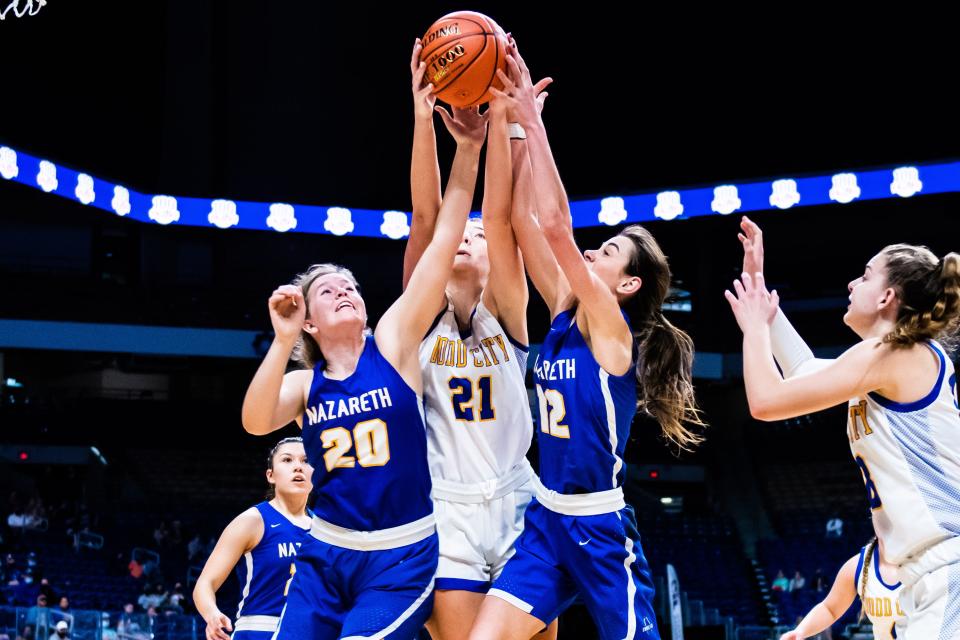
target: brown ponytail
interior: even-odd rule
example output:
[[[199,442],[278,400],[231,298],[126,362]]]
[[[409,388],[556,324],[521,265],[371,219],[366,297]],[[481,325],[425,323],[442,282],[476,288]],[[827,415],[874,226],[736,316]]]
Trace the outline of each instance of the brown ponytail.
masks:
[[[858,621],[863,619],[865,615],[866,605],[866,587],[868,576],[869,567],[873,557],[874,549],[878,543],[878,539],[875,535],[865,548],[864,555],[863,564],[861,568],[861,574],[859,594],[861,602],[861,610],[859,616]]]
[[[638,349],[636,371],[639,392],[638,409],[651,416],[660,424],[663,435],[680,449],[690,450],[703,441],[702,435],[690,426],[705,427],[695,400],[692,375],[694,349],[692,340],[686,333],[670,323],[660,311],[669,291],[671,275],[666,256],[650,233],[638,225],[630,225],[619,234],[631,240],[635,250],[626,269],[628,274],[639,277],[642,282],[639,292],[624,304],[634,320],[642,323],[638,336]]]
[[[950,253],[940,260],[926,247],[903,244],[886,246],[881,252],[886,260],[886,276],[888,284],[896,291],[900,304],[894,329],[882,339],[895,347],[905,347],[921,341],[936,339],[943,341],[947,347],[952,349],[960,315],[960,254]]]

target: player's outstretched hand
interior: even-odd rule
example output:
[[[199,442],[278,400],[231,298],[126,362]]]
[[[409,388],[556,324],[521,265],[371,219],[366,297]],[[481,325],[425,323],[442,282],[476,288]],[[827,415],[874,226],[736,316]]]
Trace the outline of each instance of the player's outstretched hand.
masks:
[[[482,146],[485,138],[489,111],[482,114],[479,111],[479,106],[464,108],[452,107],[452,115],[443,106],[436,106],[435,110],[439,113],[447,129],[458,145]]]
[[[537,122],[547,95],[544,90],[552,81],[551,77],[545,78],[534,84],[529,71],[517,48],[515,40],[511,39],[506,62],[508,73],[498,70],[497,75],[504,87],[502,91],[491,86],[490,91],[496,98],[502,99],[506,102],[512,121],[520,123],[523,127],[534,126]]]
[[[743,273],[740,279],[733,282],[735,293],[728,291],[723,292],[733,311],[739,326],[745,335],[752,333],[762,327],[771,324],[777,312],[779,301],[778,295],[776,291],[771,292],[767,291],[762,273],[756,273],[752,276],[747,273]]]
[[[740,225],[743,233],[738,233],[738,238],[743,246],[744,255],[742,272],[750,274],[763,273],[764,267],[764,255],[763,236],[760,227],[746,216],[743,216]]]

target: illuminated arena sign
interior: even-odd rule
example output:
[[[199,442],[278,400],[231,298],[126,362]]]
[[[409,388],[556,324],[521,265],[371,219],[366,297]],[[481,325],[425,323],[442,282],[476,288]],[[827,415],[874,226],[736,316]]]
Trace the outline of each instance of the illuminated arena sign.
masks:
[[[0,146],[0,177],[144,223],[240,229],[402,239],[409,235],[410,213],[393,210],[377,210],[281,203],[268,203],[146,194],[33,156],[6,146]],[[898,198],[960,191],[960,161],[869,170],[808,177],[788,178],[632,195],[613,195],[600,199],[572,201],[570,207],[574,227],[590,227],[662,220],[679,220],[708,215],[726,215],[818,205]]]

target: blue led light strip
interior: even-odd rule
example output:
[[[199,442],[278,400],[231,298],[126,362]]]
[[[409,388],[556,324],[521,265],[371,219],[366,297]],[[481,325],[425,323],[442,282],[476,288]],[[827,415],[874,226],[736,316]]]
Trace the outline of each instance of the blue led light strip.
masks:
[[[144,194],[0,145],[0,177],[146,223],[310,233],[403,239],[409,234],[410,214],[406,212],[208,199]],[[723,215],[815,205],[834,204],[960,191],[960,161],[842,173],[832,175],[723,185],[712,188],[700,188],[570,202],[574,227],[587,227],[646,221],[681,219],[707,215]]]

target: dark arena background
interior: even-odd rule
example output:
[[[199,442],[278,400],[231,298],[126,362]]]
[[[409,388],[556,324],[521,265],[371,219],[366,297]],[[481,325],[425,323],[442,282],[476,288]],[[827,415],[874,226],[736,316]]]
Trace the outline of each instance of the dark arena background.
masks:
[[[72,639],[201,639],[205,631],[189,594],[215,539],[233,516],[263,498],[265,456],[277,438],[299,433],[294,424],[266,437],[249,436],[239,423],[243,393],[273,336],[265,302],[273,289],[314,262],[341,262],[357,274],[373,322],[400,293],[403,242],[380,230],[384,212],[410,212],[409,171],[412,116],[408,62],[413,41],[439,16],[459,8],[483,11],[513,33],[535,77],[554,77],[543,116],[574,211],[578,245],[593,248],[615,233],[596,216],[610,196],[653,233],[669,256],[677,290],[666,316],[691,334],[696,346],[695,389],[710,426],[703,447],[677,458],[648,419],[637,418],[627,448],[627,502],[633,505],[657,588],[656,608],[663,638],[673,637],[667,566],[676,571],[684,638],[775,639],[825,595],[840,565],[873,536],[862,478],[848,451],[844,406],[785,422],[761,423],[750,418],[742,383],[741,335],[722,293],[740,272],[739,218],[746,211],[765,231],[767,278],[795,325],[818,354],[835,355],[857,339],[842,323],[848,284],[879,249],[894,241],[928,245],[938,256],[960,247],[955,36],[939,30],[949,19],[903,7],[886,22],[807,7],[750,9],[543,3],[367,3],[47,0],[0,2],[0,360],[0,638],[48,638],[65,619]],[[587,610],[578,602],[560,618],[559,638],[596,638]],[[872,638],[856,603],[832,629],[832,638]],[[300,226],[282,232],[264,225],[270,203],[291,203]],[[213,198],[238,203],[238,228],[220,228],[207,220]],[[534,293],[528,313],[534,351],[548,327],[547,311]],[[179,220],[148,216],[153,193],[181,201]],[[241,588],[232,577],[217,594],[220,609],[232,616]],[[719,185],[741,188],[733,210],[712,200]],[[437,120],[441,165],[447,172],[454,145]],[[778,189],[798,191],[799,201],[779,208],[769,198]],[[773,585],[780,571],[806,583],[792,590]],[[115,208],[119,184],[130,193],[128,215]],[[58,184],[42,178],[41,160],[54,165]]]

